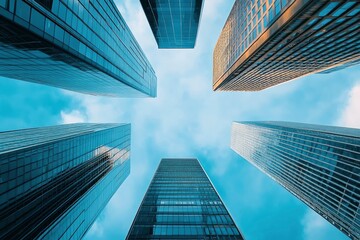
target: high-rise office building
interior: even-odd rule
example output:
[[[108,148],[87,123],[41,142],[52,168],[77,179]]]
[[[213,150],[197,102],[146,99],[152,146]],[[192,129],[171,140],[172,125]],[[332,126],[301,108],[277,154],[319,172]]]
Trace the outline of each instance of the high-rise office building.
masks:
[[[213,89],[224,91],[258,91],[311,73],[322,72],[328,72],[331,67],[335,69],[344,64],[348,66],[360,61],[360,50],[359,46],[360,36],[359,32],[360,26],[360,1],[341,1],[323,0],[319,1],[301,0],[236,0],[216,45],[213,58]]]
[[[140,0],[142,6],[147,18],[157,43],[159,48],[194,48],[196,40],[200,19],[203,2],[203,0],[189,0],[185,1],[171,0]]]
[[[130,172],[130,124],[70,124],[56,126],[4,132],[0,132],[0,239],[81,239]]]
[[[204,170],[197,159],[162,159],[148,189],[139,209],[128,234],[126,239],[243,239],[241,234]]]
[[[276,181],[352,239],[360,239],[360,129],[356,129],[284,122],[235,122],[232,126],[231,146],[233,150]]]
[[[156,96],[156,77],[154,71],[116,6],[113,0],[100,1],[102,0],[73,0],[65,1],[55,0],[0,0],[0,76],[44,84],[82,93],[118,97],[129,97]]]

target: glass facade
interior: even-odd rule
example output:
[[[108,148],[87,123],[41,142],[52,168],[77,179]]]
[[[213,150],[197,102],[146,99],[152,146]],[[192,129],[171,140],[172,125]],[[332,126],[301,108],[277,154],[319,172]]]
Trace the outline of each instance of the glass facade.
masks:
[[[127,239],[243,239],[241,234],[204,170],[197,159],[162,159],[143,200],[128,234]]]
[[[81,239],[130,172],[130,124],[69,124],[49,127],[0,132],[0,239]]]
[[[296,78],[307,74],[326,71],[344,65],[348,66],[360,61],[360,50],[358,46],[360,39],[360,1],[334,1],[330,0],[320,1],[298,0],[236,0],[214,50],[213,61],[213,89],[227,91],[258,91]]]
[[[151,28],[159,48],[194,48],[195,45],[200,18],[203,2],[203,0],[188,0],[184,1],[172,0],[140,0],[141,4],[143,8]]]
[[[360,129],[344,128],[285,122],[235,122],[232,126],[231,148],[236,152],[284,187],[352,239],[360,239],[360,150]]]
[[[156,78],[155,73],[142,50],[121,15],[113,1],[87,0],[0,0],[0,76],[39,83],[93,95],[102,95],[116,97],[129,97],[156,96]]]

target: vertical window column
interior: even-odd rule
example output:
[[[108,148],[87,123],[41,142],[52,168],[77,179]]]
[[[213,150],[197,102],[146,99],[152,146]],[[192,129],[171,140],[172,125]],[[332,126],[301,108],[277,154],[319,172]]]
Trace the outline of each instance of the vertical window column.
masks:
[[[7,9],[8,9],[8,0],[0,0],[0,7]]]

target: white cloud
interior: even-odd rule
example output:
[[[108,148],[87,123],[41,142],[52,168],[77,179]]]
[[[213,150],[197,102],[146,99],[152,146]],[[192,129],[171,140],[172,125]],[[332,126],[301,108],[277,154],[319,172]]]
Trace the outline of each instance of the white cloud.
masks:
[[[343,112],[342,113],[340,120],[340,125],[346,127],[360,128],[360,83],[359,83],[353,87],[350,91],[348,95],[348,102]]]
[[[94,223],[90,229],[88,233],[89,236],[93,236],[102,237],[104,233],[104,230],[102,224],[100,223],[101,221],[102,220],[98,218]]]
[[[302,223],[304,227],[304,240],[309,240],[318,239],[316,240],[327,239],[326,234],[329,229],[328,228],[332,226],[330,225],[329,225],[325,219],[315,212],[313,210],[309,209],[306,213],[302,221]]]
[[[69,112],[61,111],[61,123],[65,124],[72,123],[79,123],[86,122],[86,116],[84,116],[84,114],[78,110],[73,110]]]

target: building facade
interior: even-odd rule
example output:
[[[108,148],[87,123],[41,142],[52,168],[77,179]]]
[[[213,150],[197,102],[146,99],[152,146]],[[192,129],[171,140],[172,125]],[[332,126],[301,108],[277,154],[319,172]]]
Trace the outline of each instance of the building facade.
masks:
[[[146,193],[128,234],[126,239],[243,239],[241,234],[204,170],[197,159],[162,159]]]
[[[130,124],[70,124],[56,126],[4,132],[0,133],[0,239],[81,239],[130,172]]]
[[[39,83],[74,91],[94,95],[100,95],[116,97],[131,97],[156,96],[156,77],[154,71],[142,50],[122,17],[115,4],[112,0],[99,1],[75,0],[62,1],[58,0],[0,0],[0,76]]]
[[[360,1],[341,1],[321,0],[317,1],[303,0],[236,0],[215,47],[213,57],[213,89],[224,91],[257,91],[312,73],[322,72],[345,65],[349,66],[360,61],[360,49],[358,45],[360,38]]]
[[[203,2],[203,0],[189,0],[185,1],[171,0],[140,0],[142,6],[151,28],[159,48],[194,48],[195,46],[196,40],[200,19]]]
[[[360,129],[355,129],[285,122],[234,122],[232,126],[231,148],[245,159],[254,165],[284,187],[352,239],[360,239],[360,135]]]

